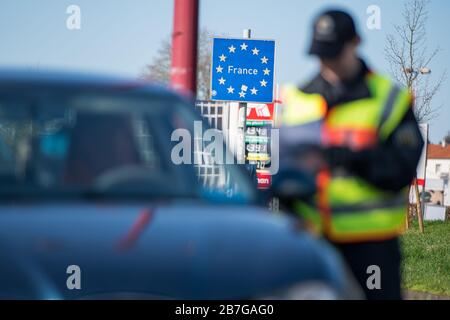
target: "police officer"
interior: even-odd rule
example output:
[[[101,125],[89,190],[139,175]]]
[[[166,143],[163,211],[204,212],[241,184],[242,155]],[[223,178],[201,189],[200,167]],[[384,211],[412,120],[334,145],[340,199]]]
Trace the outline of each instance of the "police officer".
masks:
[[[299,147],[304,136],[318,137],[325,159],[316,172],[317,193],[310,201],[296,200],[294,206],[296,213],[302,215],[314,231],[323,234],[342,254],[369,299],[401,299],[400,252],[398,237],[405,225],[407,197],[406,191],[414,176],[421,153],[423,142],[412,108],[413,99],[408,90],[399,87],[389,79],[372,71],[356,51],[361,41],[351,16],[344,11],[328,10],[319,15],[313,24],[313,38],[309,53],[319,58],[320,71],[310,82],[301,88],[286,86],[282,91],[283,107],[282,126],[279,139],[290,140],[290,152]]]

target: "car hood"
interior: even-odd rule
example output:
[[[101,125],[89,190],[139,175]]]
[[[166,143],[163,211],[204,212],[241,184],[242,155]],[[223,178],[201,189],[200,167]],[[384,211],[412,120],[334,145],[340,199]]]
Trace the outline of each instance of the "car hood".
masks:
[[[0,265],[0,294],[9,297],[46,299],[111,297],[111,293],[141,297],[145,294],[150,298],[211,299],[234,299],[268,295],[275,291],[303,281],[317,280],[329,282],[336,288],[343,289],[344,283],[341,260],[328,245],[311,237],[296,227],[294,221],[283,215],[274,215],[261,208],[241,206],[213,206],[188,202],[167,204],[89,204],[51,204],[2,206],[0,210],[0,259],[5,262]],[[81,273],[81,290],[70,290],[67,286],[67,268],[72,265],[79,266]]]

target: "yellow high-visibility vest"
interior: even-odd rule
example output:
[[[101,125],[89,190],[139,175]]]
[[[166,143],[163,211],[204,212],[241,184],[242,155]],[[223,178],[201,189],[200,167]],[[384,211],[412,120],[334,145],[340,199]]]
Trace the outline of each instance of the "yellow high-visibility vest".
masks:
[[[282,93],[283,105],[282,124],[281,129],[289,127],[300,127],[316,121],[321,121],[321,141],[324,146],[345,146],[353,150],[357,151],[372,147],[388,138],[399,124],[411,105],[411,94],[406,90],[400,89],[388,79],[376,74],[371,73],[366,76],[366,82],[371,93],[371,97],[345,103],[334,107],[328,112],[324,98],[318,94],[306,94],[292,86],[284,87]],[[307,219],[316,231],[324,234],[331,240],[337,242],[354,242],[387,239],[393,238],[401,233],[405,224],[407,199],[406,192],[391,192],[382,190],[372,185],[360,177],[353,175],[336,175],[332,172],[323,171],[317,177],[318,192],[314,199],[313,204],[297,201],[295,206],[298,213]]]

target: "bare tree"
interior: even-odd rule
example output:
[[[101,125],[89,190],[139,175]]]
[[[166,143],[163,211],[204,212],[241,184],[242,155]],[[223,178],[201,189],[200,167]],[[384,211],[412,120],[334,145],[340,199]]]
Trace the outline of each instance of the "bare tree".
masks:
[[[210,95],[211,48],[211,34],[208,30],[204,29],[199,33],[198,46],[197,80],[197,95],[198,99],[208,99]],[[159,50],[151,63],[145,67],[142,77],[145,79],[165,84],[169,84],[170,79],[171,57],[171,42],[169,38],[162,41]]]
[[[402,14],[403,23],[394,25],[395,33],[387,36],[387,44],[385,48],[385,56],[390,66],[390,71],[395,80],[409,89],[415,97],[415,103],[414,110],[416,118],[420,122],[425,122],[430,120],[437,116],[439,108],[435,108],[432,103],[433,99],[445,80],[447,74],[446,70],[442,70],[439,76],[433,82],[430,76],[423,76],[431,73],[429,66],[430,64],[440,51],[439,46],[429,51],[427,45],[427,38],[426,25],[428,17],[427,5],[429,4],[429,0],[412,0],[405,2]]]
[[[443,140],[444,140],[447,145],[450,145],[450,131],[449,131],[446,136],[445,136]]]
[[[171,45],[170,38],[169,38],[162,41],[158,50],[155,56],[150,64],[146,66],[142,75],[142,79],[153,81],[165,85],[169,84],[170,80],[171,56]]]

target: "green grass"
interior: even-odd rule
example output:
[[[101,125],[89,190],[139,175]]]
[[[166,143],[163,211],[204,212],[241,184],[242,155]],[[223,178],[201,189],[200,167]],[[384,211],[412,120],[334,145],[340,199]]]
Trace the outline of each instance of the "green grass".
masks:
[[[403,287],[408,290],[427,292],[440,295],[450,296],[450,221],[445,222],[425,222],[424,228],[425,234],[420,234],[416,223],[401,238],[403,254]]]

